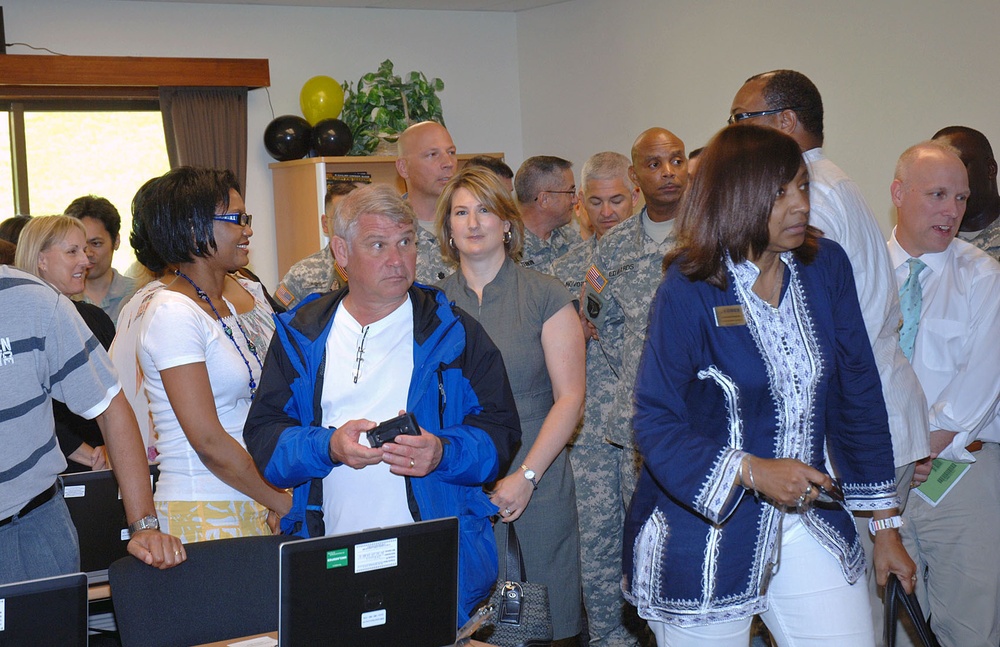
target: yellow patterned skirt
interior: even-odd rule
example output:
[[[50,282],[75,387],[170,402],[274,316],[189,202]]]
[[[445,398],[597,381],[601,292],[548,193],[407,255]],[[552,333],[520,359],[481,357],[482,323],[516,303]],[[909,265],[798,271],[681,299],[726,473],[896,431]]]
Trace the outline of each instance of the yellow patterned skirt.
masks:
[[[238,537],[272,535],[266,523],[268,512],[267,508],[254,501],[156,501],[154,504],[162,532],[178,537],[184,544],[203,541]]]

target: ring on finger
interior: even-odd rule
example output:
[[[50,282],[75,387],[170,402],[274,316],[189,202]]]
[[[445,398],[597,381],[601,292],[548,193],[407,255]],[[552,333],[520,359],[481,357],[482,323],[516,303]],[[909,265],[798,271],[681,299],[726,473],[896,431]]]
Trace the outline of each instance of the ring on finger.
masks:
[[[802,494],[803,499],[809,496],[810,493],[812,492],[813,488],[812,484],[809,484]]]
[[[414,467],[415,463],[412,457],[411,457],[409,461],[409,467],[412,468]]]
[[[512,512],[509,508],[505,508],[504,513],[505,516],[509,516],[513,513]]]

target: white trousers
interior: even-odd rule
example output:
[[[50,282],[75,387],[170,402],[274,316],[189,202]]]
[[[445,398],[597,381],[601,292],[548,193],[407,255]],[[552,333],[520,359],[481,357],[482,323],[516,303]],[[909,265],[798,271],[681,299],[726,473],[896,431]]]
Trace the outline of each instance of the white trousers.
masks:
[[[788,514],[783,524],[778,568],[771,580],[767,594],[768,608],[761,616],[779,647],[873,647],[873,632],[869,600],[864,578],[852,585],[845,580],[838,561],[811,537],[796,515]],[[692,627],[679,627],[655,621],[648,621],[659,647],[748,647],[752,617],[743,620]]]

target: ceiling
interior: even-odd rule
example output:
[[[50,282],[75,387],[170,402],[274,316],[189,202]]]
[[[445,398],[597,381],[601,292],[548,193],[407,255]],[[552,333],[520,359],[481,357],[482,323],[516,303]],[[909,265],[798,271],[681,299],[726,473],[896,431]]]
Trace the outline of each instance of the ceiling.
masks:
[[[567,0],[154,0],[123,0],[136,2],[138,1],[177,2],[210,4],[229,4],[252,5],[329,7],[352,8],[409,9],[416,10],[452,10],[513,12],[556,4]]]

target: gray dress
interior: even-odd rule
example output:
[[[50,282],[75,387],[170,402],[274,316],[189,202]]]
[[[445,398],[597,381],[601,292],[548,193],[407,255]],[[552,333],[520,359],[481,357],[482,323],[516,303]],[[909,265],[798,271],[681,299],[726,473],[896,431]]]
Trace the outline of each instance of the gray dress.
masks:
[[[520,472],[520,466],[538,436],[542,424],[553,404],[552,388],[545,362],[541,341],[542,324],[572,300],[572,296],[557,278],[518,266],[508,258],[494,280],[484,288],[482,306],[459,270],[440,283],[447,297],[479,321],[502,354],[521,421],[522,443],[507,473]],[[525,563],[527,580],[548,585],[555,639],[576,636],[582,629],[579,539],[574,479],[564,448],[546,471],[523,514],[515,523]]]

